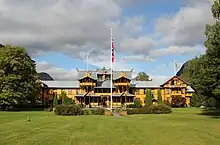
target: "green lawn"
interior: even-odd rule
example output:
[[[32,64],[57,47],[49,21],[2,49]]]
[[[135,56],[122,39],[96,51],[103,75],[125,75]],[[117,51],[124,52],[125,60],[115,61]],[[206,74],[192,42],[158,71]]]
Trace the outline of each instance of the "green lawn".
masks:
[[[75,145],[84,144],[93,145],[97,144],[102,145],[109,145],[107,144],[116,145],[137,145],[141,144],[154,145],[220,145],[220,118],[218,119],[203,115],[197,115],[202,111],[194,108],[186,109],[174,109],[174,113],[167,115],[133,115],[126,117],[96,116],[56,116],[52,113],[48,112],[0,112],[0,144],[5,145],[30,145],[34,144],[43,145]],[[31,122],[27,122],[26,120],[29,115],[31,118]]]

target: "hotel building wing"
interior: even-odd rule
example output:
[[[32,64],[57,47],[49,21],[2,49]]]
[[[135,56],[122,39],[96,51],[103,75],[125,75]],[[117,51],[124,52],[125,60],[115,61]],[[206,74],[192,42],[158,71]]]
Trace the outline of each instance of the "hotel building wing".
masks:
[[[94,71],[78,70],[78,80],[74,81],[42,81],[42,90],[41,95],[48,103],[52,103],[55,95],[58,96],[58,99],[61,99],[61,93],[65,92],[66,96],[73,99],[76,103],[80,103],[92,107],[97,107],[101,106],[106,107],[110,107],[111,91],[110,69],[99,69]],[[162,100],[171,102],[173,97],[177,96],[186,98],[186,106],[189,106],[190,100],[194,91],[189,85],[189,84],[177,76],[174,76],[166,80],[157,80],[153,79],[150,81],[137,81],[133,80],[131,75],[132,71],[113,71],[113,76],[112,83],[113,85],[112,90],[113,94],[112,95],[113,107],[120,107],[124,105],[134,104],[134,99],[139,99],[144,106],[145,102],[146,94],[146,89],[150,89],[154,101],[156,102],[158,98],[158,90],[162,91],[161,92]]]

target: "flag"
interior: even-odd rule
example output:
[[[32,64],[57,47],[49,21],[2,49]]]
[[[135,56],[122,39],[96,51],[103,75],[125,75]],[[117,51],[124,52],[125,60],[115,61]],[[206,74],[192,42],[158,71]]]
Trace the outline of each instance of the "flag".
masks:
[[[114,54],[115,56],[114,51],[114,42],[112,37],[111,40],[111,49],[112,53],[111,51],[112,55],[112,62],[115,62],[115,58]]]

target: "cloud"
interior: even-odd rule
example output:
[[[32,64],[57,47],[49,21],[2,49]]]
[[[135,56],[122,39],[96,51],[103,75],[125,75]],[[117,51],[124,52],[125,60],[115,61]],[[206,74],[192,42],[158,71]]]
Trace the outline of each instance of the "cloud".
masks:
[[[165,56],[171,56],[171,55],[175,56],[177,54],[182,55],[186,55],[190,54],[191,55],[195,55],[202,54],[205,50],[204,46],[198,45],[195,46],[170,46],[166,48],[155,49],[155,50],[150,51],[150,57],[151,55],[154,59],[154,57]]]
[[[124,38],[124,39],[120,44],[120,49],[124,51],[129,50],[131,51],[129,52],[133,52],[137,54],[143,54],[148,55],[149,52],[156,43],[153,39],[148,36],[139,36],[141,37],[134,38],[130,37]]]
[[[110,27],[114,27],[114,22],[120,19],[121,13],[121,8],[112,0],[55,0],[37,0],[29,1],[25,0],[17,2],[17,0],[1,0],[0,19],[1,23],[0,24],[0,39],[3,43],[16,44],[20,44],[26,47],[30,54],[38,54],[37,51],[55,51],[63,53],[67,53],[72,55],[76,57],[75,51],[84,51],[93,47],[97,47],[101,48],[105,46],[110,34]]]
[[[67,69],[57,67],[54,65],[45,61],[39,61],[41,62],[37,62],[37,64],[36,68],[38,72],[45,72],[52,76],[53,79],[54,77],[54,80],[76,80],[78,75],[76,69],[69,70],[65,70]]]
[[[124,61],[128,61],[126,60],[130,61],[134,61],[145,62],[155,61],[156,60],[150,57],[151,56],[141,55],[132,55],[128,56],[125,56],[123,57]]]
[[[211,22],[212,17],[211,12],[211,5],[210,0],[202,0],[198,2],[199,1],[192,0],[188,0],[185,6],[180,9],[177,13],[173,15],[169,15],[161,17],[156,20],[156,33],[162,37],[162,43],[168,45],[175,45],[180,46],[178,45],[193,46],[203,43],[203,42],[205,38],[204,32],[206,24]]]
[[[129,60],[142,61],[150,61],[150,59],[168,55],[181,55],[197,53],[202,50],[198,47],[203,43],[204,37],[204,32],[205,24],[209,23],[211,19],[210,6],[210,0],[200,0],[199,4],[196,0],[190,0],[184,1],[184,6],[175,14],[160,17],[155,19],[155,31],[150,34],[143,34],[142,31],[145,26],[145,17],[141,15],[128,16],[124,18],[123,9],[127,6],[132,6],[148,2],[152,2],[152,0],[71,0],[23,0],[18,2],[17,0],[0,0],[0,40],[5,44],[17,44],[25,46],[31,56],[36,57],[51,51],[65,54],[78,59],[84,59],[86,53],[92,48],[96,48],[96,50],[90,64],[100,67],[108,64],[110,58],[109,53],[110,43],[110,28],[113,28],[113,32],[116,48],[116,53],[126,52],[128,56],[124,56]],[[130,68],[130,66],[123,66],[119,64],[115,64],[115,68]]]

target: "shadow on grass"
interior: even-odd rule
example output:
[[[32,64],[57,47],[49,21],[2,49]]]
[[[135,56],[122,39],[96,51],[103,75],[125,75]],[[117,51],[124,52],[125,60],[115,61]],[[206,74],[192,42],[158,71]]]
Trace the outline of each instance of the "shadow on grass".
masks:
[[[205,108],[207,109],[203,109],[201,113],[198,114],[200,115],[204,115],[209,116],[215,119],[216,119],[220,118],[220,109],[218,108]]]

